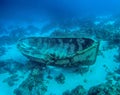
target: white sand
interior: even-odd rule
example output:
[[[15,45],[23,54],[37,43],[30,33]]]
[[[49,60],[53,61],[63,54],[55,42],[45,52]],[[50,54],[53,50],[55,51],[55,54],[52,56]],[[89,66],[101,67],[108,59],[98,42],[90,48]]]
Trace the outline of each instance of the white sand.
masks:
[[[22,55],[19,51],[16,46],[16,44],[8,46],[6,45],[5,47],[7,51],[4,55],[0,57],[0,60],[6,60],[11,59],[17,62],[23,63],[24,64],[27,60],[28,62],[28,59]]]

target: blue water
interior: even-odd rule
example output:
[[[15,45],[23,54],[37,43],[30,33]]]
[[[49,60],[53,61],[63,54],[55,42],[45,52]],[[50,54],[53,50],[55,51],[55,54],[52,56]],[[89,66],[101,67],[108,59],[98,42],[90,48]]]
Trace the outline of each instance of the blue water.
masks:
[[[119,0],[111,0],[107,1],[101,0],[91,0],[93,1],[85,0],[79,0],[75,1],[71,0],[70,1],[58,0],[51,0],[53,1],[45,0],[46,1],[38,0],[10,0],[12,1],[6,0],[1,0],[0,2],[1,16],[0,20],[3,20],[4,24],[5,22],[9,22],[9,20],[13,20],[11,21],[13,22],[17,21],[15,20],[22,21],[20,20],[25,21],[31,20],[34,21],[39,21],[40,18],[42,17],[42,18],[46,17],[46,16],[54,19],[57,18],[57,20],[69,18],[77,17],[94,16],[104,14],[119,14],[120,8],[119,4],[120,4]]]
[[[120,33],[120,0],[0,0],[0,95],[119,95],[120,93]],[[21,54],[20,50],[16,46],[19,40],[23,38],[30,37],[37,37],[60,37],[89,38],[99,42],[100,44],[96,60],[94,64],[89,66],[78,66],[78,68],[74,67],[71,68],[67,67],[66,68],[53,66],[50,65],[46,66],[36,62],[30,60],[25,56]],[[28,46],[23,43],[26,47]],[[61,49],[61,54],[63,52]]]

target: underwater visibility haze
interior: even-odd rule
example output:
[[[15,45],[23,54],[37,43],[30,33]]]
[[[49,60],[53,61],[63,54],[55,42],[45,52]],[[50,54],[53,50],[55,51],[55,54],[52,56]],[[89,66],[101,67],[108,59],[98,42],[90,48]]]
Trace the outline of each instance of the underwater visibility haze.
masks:
[[[0,0],[0,95],[120,95],[120,0]]]

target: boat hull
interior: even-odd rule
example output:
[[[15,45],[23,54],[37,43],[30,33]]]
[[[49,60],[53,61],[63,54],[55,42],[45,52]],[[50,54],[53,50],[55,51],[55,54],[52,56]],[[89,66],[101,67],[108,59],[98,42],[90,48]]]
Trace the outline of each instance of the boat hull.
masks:
[[[30,59],[32,61],[39,62],[37,63],[48,65],[58,66],[65,67],[82,66],[86,65],[88,66],[94,64],[97,56],[99,46],[99,42],[93,40],[88,38],[59,38],[41,37],[27,37],[29,38],[25,38],[18,41],[17,47],[23,55]]]

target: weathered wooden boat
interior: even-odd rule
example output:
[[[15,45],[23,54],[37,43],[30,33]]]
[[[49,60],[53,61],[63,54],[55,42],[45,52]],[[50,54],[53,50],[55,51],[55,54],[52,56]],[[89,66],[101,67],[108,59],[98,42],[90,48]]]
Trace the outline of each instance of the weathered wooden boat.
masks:
[[[57,66],[68,67],[80,66],[81,64],[82,66],[84,65],[88,66],[94,64],[97,56],[99,44],[100,43],[96,41],[89,38],[65,38],[59,37],[61,38],[51,37],[27,37],[29,38],[24,38],[18,41],[17,47],[23,55],[24,55],[32,61],[33,61],[37,62],[41,64]]]

